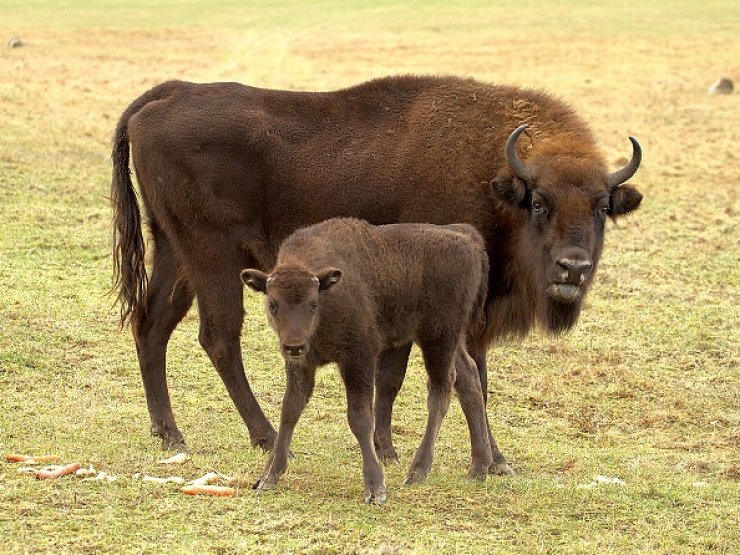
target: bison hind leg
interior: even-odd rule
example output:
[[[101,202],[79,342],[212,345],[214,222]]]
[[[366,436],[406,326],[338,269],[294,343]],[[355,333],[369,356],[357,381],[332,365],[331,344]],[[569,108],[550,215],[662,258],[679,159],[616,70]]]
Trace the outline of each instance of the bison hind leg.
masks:
[[[187,451],[184,438],[176,424],[171,405],[166,376],[166,357],[167,345],[173,331],[185,315],[190,307],[194,296],[187,283],[179,278],[179,265],[173,249],[165,236],[156,226],[152,224],[152,234],[154,245],[154,253],[151,278],[147,289],[146,308],[135,312],[132,319],[132,330],[135,341],[141,374],[150,417],[152,435],[161,438],[163,450]]]
[[[418,342],[422,352],[428,376],[428,389],[427,404],[428,416],[426,429],[421,442],[415,454],[404,484],[412,484],[422,482],[426,477],[431,469],[435,445],[440,427],[449,407],[453,385],[455,380],[454,359],[457,342],[457,336],[450,334],[443,334],[440,338],[419,339]]]

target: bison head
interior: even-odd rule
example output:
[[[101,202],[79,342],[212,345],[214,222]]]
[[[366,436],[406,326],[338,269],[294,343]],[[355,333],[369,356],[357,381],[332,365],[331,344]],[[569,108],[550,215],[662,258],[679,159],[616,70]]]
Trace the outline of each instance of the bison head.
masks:
[[[524,163],[516,153],[517,140],[528,125],[521,125],[509,136],[505,148],[507,166],[491,181],[494,194],[515,211],[514,217],[522,225],[516,225],[515,248],[519,264],[529,279],[528,287],[537,298],[536,309],[540,320],[547,330],[556,333],[570,328],[578,318],[581,302],[593,278],[602,250],[606,217],[614,219],[638,208],[642,196],[633,186],[623,184],[635,174],[641,162],[641,147],[635,138],[629,137],[633,147],[632,158],[623,168],[613,173],[607,172],[605,163],[590,139],[565,135],[545,138],[533,145]]]
[[[279,269],[268,275],[256,269],[246,269],[241,272],[242,281],[250,288],[266,295],[266,309],[269,323],[278,335],[281,352],[284,358],[298,359],[306,356],[318,321],[317,317],[321,293],[327,290],[340,280],[342,272],[336,269],[326,269],[315,275],[304,269],[286,268]]]

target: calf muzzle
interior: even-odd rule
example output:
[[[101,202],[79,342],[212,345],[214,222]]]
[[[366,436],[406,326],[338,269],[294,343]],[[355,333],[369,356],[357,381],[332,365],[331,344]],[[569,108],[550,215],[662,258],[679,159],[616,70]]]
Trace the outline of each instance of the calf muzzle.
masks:
[[[283,344],[282,349],[284,354],[291,357],[300,357],[304,355],[306,351],[306,343],[300,344]]]

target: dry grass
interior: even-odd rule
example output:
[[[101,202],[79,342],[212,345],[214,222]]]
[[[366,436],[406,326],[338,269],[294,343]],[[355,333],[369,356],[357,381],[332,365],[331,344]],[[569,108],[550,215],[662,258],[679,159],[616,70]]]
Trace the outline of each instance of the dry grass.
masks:
[[[739,543],[740,315],[739,96],[708,96],[705,89],[721,74],[740,82],[739,11],[734,2],[659,1],[646,6],[624,2],[605,9],[570,0],[525,3],[357,2],[348,8],[337,2],[217,2],[151,6],[146,2],[0,2],[0,40],[19,34],[26,45],[0,53],[0,452],[50,453],[95,464],[122,477],[110,486],[71,480],[43,484],[18,475],[10,464],[0,465],[0,552],[171,552],[448,553],[734,552]],[[420,487],[402,488],[403,466],[388,469],[389,503],[381,508],[362,506],[358,450],[345,422],[341,384],[331,368],[321,373],[316,394],[298,428],[294,445],[297,456],[276,492],[257,497],[245,487],[235,499],[194,499],[128,479],[134,471],[157,473],[158,444],[147,435],[148,419],[130,335],[117,332],[110,296],[109,140],[118,115],[141,91],[165,79],[232,80],[268,87],[316,90],[336,88],[390,73],[449,73],[544,88],[570,101],[587,118],[615,167],[628,152],[627,134],[639,137],[646,155],[636,181],[647,197],[637,215],[609,230],[604,258],[579,327],[556,341],[536,334],[520,344],[499,346],[490,352],[491,414],[499,442],[520,474],[475,485],[464,480],[468,448],[461,411],[454,405],[444,427],[430,481]],[[213,369],[197,343],[197,317],[191,314],[173,336],[168,357],[175,412],[195,454],[178,472],[190,478],[211,467],[252,480],[260,470],[265,456],[248,448],[247,434]],[[243,342],[249,377],[270,418],[276,419],[283,387],[282,368],[256,299],[249,298]],[[417,357],[396,408],[395,434],[405,466],[424,429],[424,383]],[[598,474],[621,477],[627,485],[581,488]]]

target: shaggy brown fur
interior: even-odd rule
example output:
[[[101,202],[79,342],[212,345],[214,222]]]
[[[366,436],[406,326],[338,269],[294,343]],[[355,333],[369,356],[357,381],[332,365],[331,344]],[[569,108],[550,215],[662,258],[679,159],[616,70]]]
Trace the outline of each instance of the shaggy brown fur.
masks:
[[[287,467],[289,448],[294,428],[313,391],[317,366],[337,362],[347,391],[349,425],[361,445],[366,502],[383,502],[386,496],[383,475],[373,444],[373,390],[377,366],[385,349],[414,341],[421,347],[428,375],[428,426],[408,472],[406,483],[422,482],[430,470],[437,433],[448,408],[454,382],[470,428],[472,461],[468,476],[484,480],[493,461],[487,428],[485,408],[477,370],[465,347],[468,328],[482,317],[487,288],[488,260],[482,238],[470,224],[437,226],[422,224],[395,224],[375,227],[357,219],[333,219],[292,233],[280,248],[276,265],[269,276],[257,269],[244,270],[241,277],[250,288],[265,294],[269,322],[277,334],[286,364],[287,383],[276,444],[256,488],[272,488]]]
[[[245,379],[239,342],[243,316],[240,268],[272,268],[280,242],[296,229],[336,216],[360,217],[374,224],[401,222],[470,223],[483,235],[491,262],[485,324],[469,341],[469,350],[478,365],[486,395],[486,348],[492,341],[525,334],[538,322],[547,331],[559,333],[575,324],[602,250],[605,211],[613,217],[636,209],[642,196],[628,184],[616,189],[609,184],[606,163],[586,125],[568,106],[544,93],[450,77],[387,77],[335,92],[311,93],[265,90],[232,83],[197,84],[173,81],[161,84],[134,101],[123,113],[114,136],[112,197],[115,209],[114,256],[123,323],[130,316],[154,434],[162,437],[164,446],[185,447],[172,413],[166,379],[166,349],[170,335],[197,295],[201,324],[200,339],[248,427],[253,442],[269,448],[276,437]],[[395,458],[390,436],[390,409],[403,377],[410,347],[410,343],[388,351],[381,362],[377,407],[376,443],[382,458]],[[152,272],[147,281],[139,210],[129,174],[129,142],[153,241]],[[531,181],[519,180],[506,162],[503,148],[510,134],[523,122],[530,126],[515,144],[520,158],[533,168]],[[567,270],[558,263],[571,248],[577,249],[578,265],[591,264],[586,270]],[[562,280],[576,281],[563,287]]]

